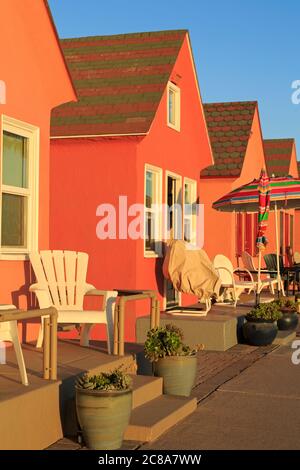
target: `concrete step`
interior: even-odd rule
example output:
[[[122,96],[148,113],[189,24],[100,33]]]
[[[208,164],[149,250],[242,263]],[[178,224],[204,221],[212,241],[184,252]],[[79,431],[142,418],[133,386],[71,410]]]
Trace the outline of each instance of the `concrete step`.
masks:
[[[162,378],[140,375],[133,375],[131,376],[133,383],[133,409],[143,405],[148,402],[162,395],[163,391],[163,382]]]
[[[197,408],[197,402],[195,398],[188,398],[176,396],[162,395],[134,409],[131,416],[130,423],[125,433],[124,438],[126,440],[145,442],[150,442],[156,439],[162,434],[183,419],[192,413]]]

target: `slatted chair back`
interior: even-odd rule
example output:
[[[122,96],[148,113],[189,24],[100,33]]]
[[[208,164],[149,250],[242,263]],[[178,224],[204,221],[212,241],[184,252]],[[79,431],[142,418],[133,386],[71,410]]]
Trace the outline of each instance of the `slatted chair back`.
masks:
[[[49,303],[54,306],[59,310],[83,310],[83,299],[86,292],[86,280],[88,264],[88,254],[81,252],[57,250],[44,250],[46,251],[35,252],[30,254],[30,259],[37,281],[40,287],[47,290],[49,295]]]
[[[221,279],[223,285],[232,285],[233,279],[233,273],[234,269],[232,263],[225,255],[219,254],[217,255],[216,255],[213,261],[213,264],[219,275]]]
[[[252,256],[246,251],[243,251],[242,254],[242,259],[244,267],[250,271],[256,271],[256,269],[253,260]]]

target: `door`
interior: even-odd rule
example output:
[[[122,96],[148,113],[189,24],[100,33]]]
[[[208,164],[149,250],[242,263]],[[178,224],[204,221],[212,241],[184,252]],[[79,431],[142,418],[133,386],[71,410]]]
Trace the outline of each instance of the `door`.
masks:
[[[168,209],[168,221],[167,236],[169,240],[176,239],[182,239],[182,200],[181,177],[177,175],[173,174],[167,174],[166,185],[166,198]],[[170,281],[166,280],[165,283],[165,289],[166,309],[169,309],[179,305],[180,300],[180,296],[178,292],[174,288]]]

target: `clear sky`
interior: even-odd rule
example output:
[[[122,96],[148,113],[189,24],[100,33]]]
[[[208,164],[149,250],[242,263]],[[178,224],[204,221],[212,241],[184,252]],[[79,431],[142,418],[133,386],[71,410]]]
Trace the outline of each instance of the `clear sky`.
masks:
[[[69,37],[112,34],[170,29],[189,29],[203,101],[258,100],[264,138],[294,137],[297,139],[298,157],[300,161],[300,106],[292,103],[291,96],[294,91],[291,87],[292,82],[300,79],[300,0],[134,0],[49,0],[50,5],[59,34],[62,38]]]

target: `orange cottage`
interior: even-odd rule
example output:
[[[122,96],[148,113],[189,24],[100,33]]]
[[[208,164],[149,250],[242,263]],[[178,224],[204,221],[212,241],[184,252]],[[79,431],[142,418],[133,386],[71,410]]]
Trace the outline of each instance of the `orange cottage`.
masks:
[[[159,291],[162,308],[180,301],[185,302],[192,300],[183,296],[179,300],[175,292],[162,278],[163,235],[161,217],[152,217],[150,203],[180,204],[197,201],[200,193],[199,175],[201,170],[213,162],[188,32],[181,30],[109,36],[86,37],[62,40],[61,44],[79,97],[78,103],[58,107],[52,114],[51,141],[51,216],[50,239],[52,248],[84,251],[90,254],[88,278],[90,282],[102,289],[154,289]],[[131,205],[145,203],[148,234],[145,239],[128,238],[126,216]],[[99,237],[105,209],[101,204],[109,204],[108,208],[115,210],[111,220],[117,220],[116,230],[107,227],[107,238]],[[145,313],[144,307],[136,311],[129,312],[127,318],[127,339],[134,340],[135,316]],[[174,225],[194,225],[187,213],[183,215],[184,220],[178,221],[174,217],[172,230],[178,229]],[[129,223],[133,220],[132,213],[127,218]],[[156,234],[150,235],[151,226]]]

